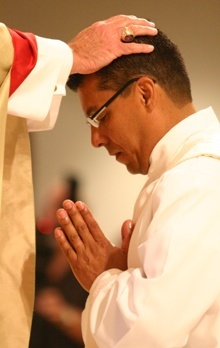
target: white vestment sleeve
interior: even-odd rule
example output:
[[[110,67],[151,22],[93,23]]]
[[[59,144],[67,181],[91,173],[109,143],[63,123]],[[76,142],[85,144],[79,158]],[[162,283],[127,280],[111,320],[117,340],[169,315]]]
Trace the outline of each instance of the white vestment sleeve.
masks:
[[[198,332],[203,333],[207,337],[219,332],[218,312],[220,280],[219,274],[220,256],[220,239],[219,226],[220,206],[219,202],[220,192],[220,168],[219,161],[206,157],[201,157],[197,159],[184,162],[161,178],[150,194],[132,236],[138,240],[138,249],[132,239],[130,244],[131,252],[138,252],[140,266],[122,272],[118,270],[109,270],[98,277],[92,286],[83,315],[83,334],[87,348],[94,347],[106,348],[145,347],[159,348],[188,347],[212,347],[206,342],[197,344],[196,339]],[[193,344],[186,345],[193,331],[195,334]],[[210,334],[210,326],[214,332]]]
[[[66,94],[65,85],[73,63],[73,56],[72,51],[68,45],[61,41],[57,40],[48,39],[36,36],[36,38],[38,49],[38,57],[36,65],[34,68],[23,82],[12,95],[9,100],[8,107],[8,112],[9,114],[29,119],[28,120],[28,125],[29,131],[44,130],[53,128],[57,118],[62,97]]]

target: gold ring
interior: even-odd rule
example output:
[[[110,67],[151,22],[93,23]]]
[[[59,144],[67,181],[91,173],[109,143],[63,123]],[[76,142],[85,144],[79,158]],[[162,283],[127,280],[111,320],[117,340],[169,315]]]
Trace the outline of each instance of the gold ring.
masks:
[[[135,36],[132,30],[128,27],[124,27],[122,31],[121,38],[122,41],[125,42],[132,42],[134,40]]]

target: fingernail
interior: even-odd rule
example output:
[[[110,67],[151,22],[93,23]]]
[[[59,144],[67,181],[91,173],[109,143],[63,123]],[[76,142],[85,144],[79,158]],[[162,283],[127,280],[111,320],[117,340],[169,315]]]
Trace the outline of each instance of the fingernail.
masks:
[[[76,204],[79,211],[81,211],[85,209],[85,204],[83,202],[79,201],[76,203]]]
[[[152,52],[154,50],[154,46],[149,44],[148,45],[148,49],[151,49]]]
[[[55,232],[55,237],[58,238],[59,238],[63,235],[61,229],[57,228],[56,230],[55,228],[54,234]]]
[[[133,222],[129,222],[129,229],[132,231],[134,227],[134,223]]]
[[[58,212],[58,216],[60,219],[64,219],[67,218],[67,212],[66,214],[65,210],[61,210]]]
[[[158,29],[154,27],[150,27],[150,30],[156,32],[157,34],[158,30]]]
[[[73,203],[70,201],[65,201],[63,205],[65,209],[69,210],[73,207]]]
[[[155,23],[151,21],[149,21],[149,24],[154,27],[155,27]]]

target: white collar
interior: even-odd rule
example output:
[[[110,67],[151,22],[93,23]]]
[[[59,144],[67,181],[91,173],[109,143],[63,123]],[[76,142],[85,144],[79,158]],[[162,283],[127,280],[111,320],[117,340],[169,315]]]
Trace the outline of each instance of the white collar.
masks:
[[[193,114],[182,121],[175,126],[157,143],[152,152],[150,158],[150,164],[148,176],[151,182],[160,176],[164,172],[183,160],[189,158],[189,152],[191,157],[194,156],[203,155],[210,152],[210,154],[214,151],[220,157],[220,124],[211,106]],[[214,143],[212,146],[208,146],[212,137]],[[213,137],[216,133],[216,142]]]

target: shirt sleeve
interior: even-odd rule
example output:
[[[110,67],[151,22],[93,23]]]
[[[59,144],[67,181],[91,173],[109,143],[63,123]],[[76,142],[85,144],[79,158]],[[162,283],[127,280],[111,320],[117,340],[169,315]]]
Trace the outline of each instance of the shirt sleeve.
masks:
[[[73,63],[73,55],[71,50],[68,45],[61,41],[48,39],[36,36],[37,49],[37,60],[36,64],[32,70],[10,97],[8,105],[8,113],[17,116],[27,118],[29,131],[44,130],[53,128],[57,118],[62,97],[66,94],[65,85]]]
[[[140,263],[140,267],[130,268],[124,272],[113,269],[105,272],[98,277],[92,286],[83,315],[83,335],[87,347],[117,348],[132,347],[143,347],[143,342],[146,347],[162,348],[167,347],[185,347],[192,331],[200,324],[200,332],[209,334],[212,326],[212,336],[220,331],[214,332],[214,325],[210,324],[210,320],[215,320],[215,309],[208,311],[219,297],[220,281],[219,273],[220,257],[220,242],[219,225],[220,207],[219,203],[220,189],[219,179],[220,171],[219,161],[205,157],[187,161],[163,176],[148,196],[141,218],[137,222],[133,235],[138,234],[138,252]],[[195,344],[191,346],[197,347],[202,345]],[[130,249],[133,242],[131,238]],[[220,328],[215,324],[216,330]]]

